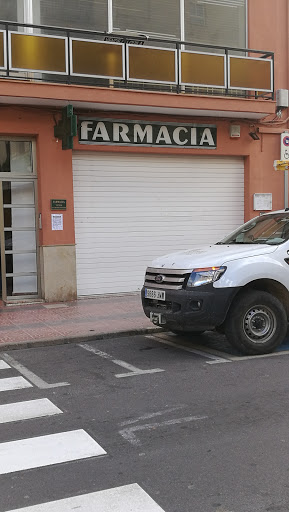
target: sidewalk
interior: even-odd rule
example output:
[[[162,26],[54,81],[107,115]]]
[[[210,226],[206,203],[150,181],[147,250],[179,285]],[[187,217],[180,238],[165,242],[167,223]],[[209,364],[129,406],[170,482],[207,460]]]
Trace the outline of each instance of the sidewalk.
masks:
[[[0,350],[11,348],[28,347],[39,345],[53,344],[104,338],[118,334],[134,334],[157,330],[144,314],[141,306],[140,293],[119,295],[101,296],[96,298],[80,299],[73,302],[49,304],[45,303],[5,306],[0,307]]]

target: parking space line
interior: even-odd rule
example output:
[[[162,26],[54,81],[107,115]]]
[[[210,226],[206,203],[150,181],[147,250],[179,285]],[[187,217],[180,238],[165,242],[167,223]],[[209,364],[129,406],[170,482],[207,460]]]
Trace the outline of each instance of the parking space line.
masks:
[[[146,335],[146,338],[150,338],[156,341],[173,347],[193,354],[198,355],[207,359],[211,360],[206,362],[209,364],[217,364],[233,362],[232,361],[231,357],[226,358],[218,355],[214,355],[204,350],[200,350],[196,348],[192,348],[176,343],[172,342],[168,337],[157,335]]]
[[[50,384],[46,382],[39,377],[20,363],[6,353],[4,353],[3,355],[2,353],[2,358],[20,373],[36,386],[41,389],[46,389],[60,387],[65,386],[69,386],[70,384],[66,382],[61,382]]]
[[[178,406],[177,406],[153,413],[148,413],[134,419],[125,421],[121,423],[120,422],[120,426],[125,426],[133,424],[143,420],[149,419],[166,414],[173,412],[180,409],[184,408],[186,406],[180,405]]]
[[[289,350],[278,350],[275,352],[267,354],[253,355],[235,355],[227,353],[211,348],[200,346],[202,345],[195,344],[193,349],[187,346],[172,342],[170,336],[163,333],[152,335],[146,335],[147,338],[151,338],[161,343],[166,343],[162,340],[166,340],[168,345],[174,346],[176,348],[190,352],[195,353],[204,357],[211,359],[210,361],[206,361],[207,364],[212,365],[227,362],[240,362],[248,360],[272,357],[289,354]]]
[[[230,356],[230,358],[233,362],[244,361],[254,359],[266,358],[279,356],[289,354],[289,350],[281,350],[279,351],[267,354],[254,355],[244,356]]]
[[[174,425],[180,424],[207,419],[208,419],[208,416],[190,416],[186,417],[180,418],[164,421],[159,423],[154,423],[129,427],[125,429],[119,431],[120,435],[134,446],[140,446],[141,442],[135,434],[135,432],[145,430],[154,430],[157,428]]]
[[[158,368],[151,369],[147,370],[143,370],[123,361],[118,359],[114,359],[114,357],[107,353],[99,350],[91,345],[84,343],[86,344],[79,344],[80,347],[88,351],[93,353],[98,356],[108,360],[117,365],[130,371],[129,372],[120,374],[115,374],[115,377],[118,378],[128,377],[141,375],[157,373],[165,371],[165,370]]]

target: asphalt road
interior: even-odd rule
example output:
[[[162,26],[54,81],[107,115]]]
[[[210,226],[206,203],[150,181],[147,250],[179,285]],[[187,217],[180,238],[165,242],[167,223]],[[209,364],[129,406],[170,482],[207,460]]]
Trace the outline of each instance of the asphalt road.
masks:
[[[23,508],[35,512],[65,512],[76,509],[80,512],[204,512],[280,512],[289,510],[289,356],[285,352],[274,357],[243,359],[229,361],[179,349],[155,337],[138,336],[89,343],[0,352],[0,512]],[[175,343],[184,343],[175,336]]]

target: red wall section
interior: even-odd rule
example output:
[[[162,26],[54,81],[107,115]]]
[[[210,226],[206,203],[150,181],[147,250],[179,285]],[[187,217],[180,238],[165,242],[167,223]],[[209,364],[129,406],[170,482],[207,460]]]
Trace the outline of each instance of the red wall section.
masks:
[[[39,211],[42,215],[42,229],[39,233],[40,239],[40,245],[54,245],[73,244],[75,240],[74,235],[72,158],[72,150],[62,151],[61,142],[56,141],[53,131],[55,120],[60,114],[55,110],[46,110],[35,108],[5,107],[1,109],[0,134],[7,136],[25,136],[34,137],[36,141],[39,207]],[[273,209],[281,209],[284,205],[284,190],[283,186],[284,174],[273,170],[273,161],[279,158],[280,152],[280,133],[261,133],[259,141],[253,141],[249,134],[252,129],[252,122],[248,121],[197,118],[148,115],[126,115],[118,113],[110,116],[117,118],[135,119],[140,118],[150,120],[166,121],[217,124],[217,150],[177,148],[147,148],[80,145],[75,136],[74,143],[75,150],[81,151],[132,152],[203,155],[210,156],[243,156],[245,160],[245,220],[257,214],[253,209],[253,193],[273,192]],[[50,202],[51,198],[67,200],[67,211],[63,211],[64,221],[64,231],[51,231],[51,217]],[[241,125],[241,138],[231,139],[229,134],[230,122]],[[93,116],[101,118],[108,117],[108,112],[95,112]],[[84,112],[80,114],[85,116]]]
[[[53,132],[54,121],[52,112],[44,112],[38,109],[28,109],[9,107],[1,108],[0,127],[0,134],[7,136],[28,136],[36,139],[37,166],[38,182],[38,207],[39,211],[42,215],[42,230],[39,230],[39,239],[40,245],[57,245],[74,244],[73,186],[72,177],[72,151],[63,151],[61,148],[61,142],[57,143],[54,137]],[[50,202],[51,198],[58,199],[67,199],[67,211],[63,211],[64,223],[64,231],[51,231]]]
[[[288,57],[289,37],[288,27],[289,5],[288,0],[248,0],[248,48],[257,49],[264,51],[273,51],[275,55],[275,89],[283,88],[288,89],[288,77],[289,61]]]

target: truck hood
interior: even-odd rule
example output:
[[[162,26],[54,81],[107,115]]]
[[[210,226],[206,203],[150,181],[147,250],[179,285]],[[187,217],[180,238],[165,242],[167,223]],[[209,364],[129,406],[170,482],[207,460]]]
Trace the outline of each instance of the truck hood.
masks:
[[[155,268],[180,269],[188,269],[201,268],[213,266],[221,266],[231,261],[251,257],[259,256],[272,253],[276,250],[278,246],[249,244],[243,245],[240,244],[236,245],[217,245],[205,246],[198,248],[194,248],[184,251],[177,252],[162,256],[154,260],[151,266]]]

